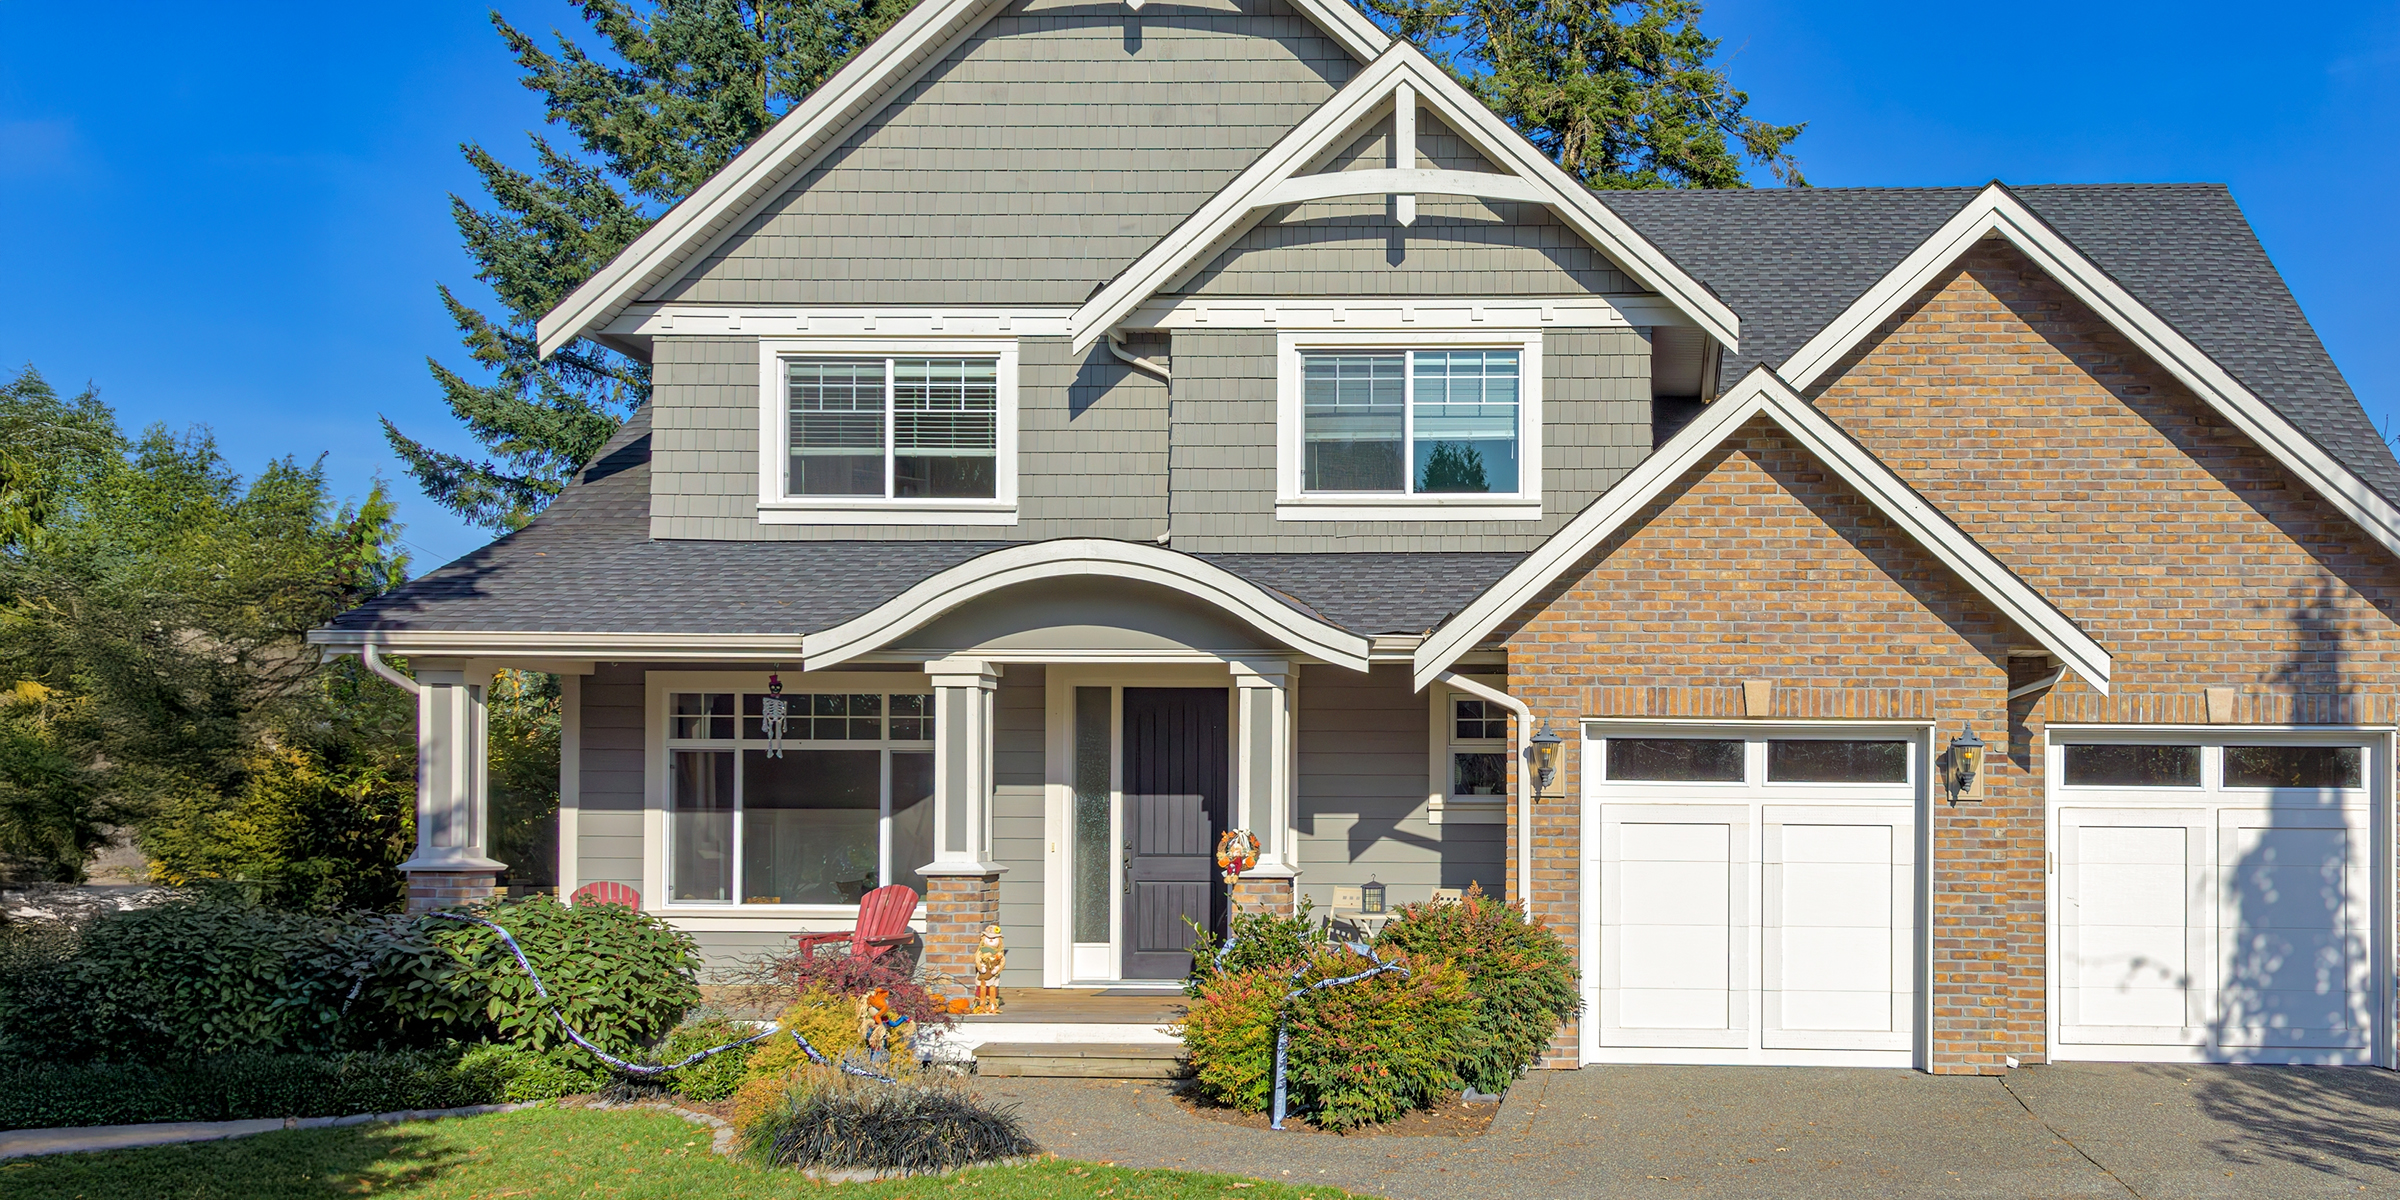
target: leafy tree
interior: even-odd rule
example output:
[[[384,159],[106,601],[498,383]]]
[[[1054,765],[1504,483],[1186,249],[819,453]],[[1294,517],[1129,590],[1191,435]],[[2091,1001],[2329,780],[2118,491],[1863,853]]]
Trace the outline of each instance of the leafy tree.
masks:
[[[325,725],[316,685],[325,667],[300,643],[303,632],[398,581],[403,571],[390,500],[379,485],[356,507],[336,508],[320,468],[281,459],[247,481],[229,468],[204,430],[179,435],[155,427],[129,442],[93,393],[63,400],[29,368],[0,397],[0,429],[38,431],[42,436],[10,444],[9,481],[0,502],[14,523],[0,550],[0,793],[0,852],[34,861],[45,873],[74,878],[114,824],[144,823],[187,805],[221,805],[245,794],[275,746],[305,746],[311,729]]]
[[[1713,63],[1721,43],[1699,30],[1699,0],[1357,0],[1385,28],[1416,43],[1532,142],[1588,186],[1607,189],[1747,186],[1744,161],[1762,164],[1779,180],[1800,187],[1806,183],[1789,149],[1805,124],[1773,125],[1745,115],[1749,99]]]
[[[555,53],[495,14],[492,21],[521,69],[523,86],[544,96],[547,119],[573,137],[571,150],[532,134],[533,170],[509,166],[479,144],[462,147],[489,197],[484,207],[453,194],[452,210],[472,260],[504,311],[495,319],[442,288],[440,296],[487,383],[428,360],[449,407],[487,452],[480,459],[433,449],[384,421],[386,436],[426,495],[470,521],[503,532],[529,521],[649,394],[648,366],[583,338],[543,360],[534,333],[539,318],[832,74],[852,54],[905,13],[913,0],[609,0],[580,0],[581,15],[602,46],[595,52],[558,33]]]

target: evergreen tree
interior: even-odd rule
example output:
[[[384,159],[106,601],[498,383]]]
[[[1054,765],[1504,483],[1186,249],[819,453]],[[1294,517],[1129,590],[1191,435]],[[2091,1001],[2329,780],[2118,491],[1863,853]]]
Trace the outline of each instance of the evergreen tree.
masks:
[[[491,317],[442,287],[439,294],[485,382],[428,359],[450,409],[487,451],[481,458],[445,453],[408,437],[386,418],[385,433],[409,472],[430,497],[473,523],[504,532],[529,521],[649,394],[648,367],[589,340],[579,340],[544,360],[536,350],[535,322],[673,205],[713,174],[910,6],[903,0],[580,0],[580,14],[603,48],[596,54],[558,32],[556,53],[494,14],[493,23],[522,71],[523,85],[545,97],[546,119],[570,132],[572,150],[531,134],[534,170],[511,168],[479,144],[462,147],[489,199],[483,207],[453,194],[452,209],[470,257],[504,311]]]
[[[1730,86],[1723,71],[1711,64],[1721,43],[1701,33],[1699,0],[1358,0],[1386,28],[1416,43],[1510,124],[1587,186],[1606,189],[1747,186],[1744,161],[1762,164],[1778,179],[1793,186],[1806,185],[1789,147],[1805,124],[1772,125],[1745,115],[1749,95]]]

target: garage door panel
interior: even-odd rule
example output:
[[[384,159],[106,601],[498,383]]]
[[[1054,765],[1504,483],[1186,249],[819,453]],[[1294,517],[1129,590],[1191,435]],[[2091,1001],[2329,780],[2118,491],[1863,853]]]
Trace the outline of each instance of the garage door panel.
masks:
[[[2079,1044],[2175,1045],[2192,1039],[2206,991],[2207,930],[2204,811],[2196,809],[2120,810],[2063,809],[2058,818],[2060,925],[2060,1041]]]
[[[1873,990],[1889,992],[1895,980],[1891,931],[1888,925],[1878,928],[1785,928],[1780,932],[1781,969],[1770,984],[1788,992]]]
[[[1795,1049],[1908,1049],[1913,953],[1913,805],[1876,806],[1768,806],[1764,808],[1762,1046]]]
[[[1801,1030],[1822,1033],[1892,1033],[1897,1027],[1895,1017],[1905,1019],[1905,1009],[1896,1014],[1889,989],[1847,991],[1825,989],[1791,993],[1768,992],[1774,1006],[1769,1027],[1787,1035]]]
[[[1747,808],[1721,805],[1609,805],[1602,808],[1600,1041],[1611,1046],[1702,1047],[1748,1045],[1749,980],[1742,968],[1750,937],[1742,866],[1752,855]]]
[[[1785,884],[1781,892],[1783,923],[1788,926],[1833,926],[1889,930],[1895,917],[1890,886],[1891,856],[1887,846],[1882,861],[1875,863],[1822,863],[1795,861],[1780,863]]]

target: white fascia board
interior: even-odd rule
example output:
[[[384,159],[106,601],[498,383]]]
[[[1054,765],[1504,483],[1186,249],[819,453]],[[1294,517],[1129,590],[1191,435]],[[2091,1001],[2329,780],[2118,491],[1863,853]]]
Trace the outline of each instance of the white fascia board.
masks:
[[[599,333],[617,336],[863,337],[1064,337],[1071,306],[1006,306],[714,305],[694,303],[636,303],[625,306]]]
[[[1427,638],[1414,657],[1414,684],[1424,687],[1641,510],[1753,416],[1765,415],[2055,656],[2105,694],[2113,660],[2103,647],[1918,495],[1867,450],[1762,366],[1708,408],[1692,423],[1451,620]]]
[[[336,654],[356,653],[370,644],[385,655],[485,658],[537,657],[581,660],[738,661],[798,657],[803,643],[799,634],[729,634],[554,631],[470,631],[350,629],[317,628],[306,633],[305,642]]]
[[[540,354],[552,354],[594,327],[605,325],[624,307],[692,257],[692,252],[737,225],[755,203],[824,150],[853,123],[862,108],[896,91],[937,60],[940,53],[1002,6],[1003,0],[927,0],[860,52],[818,88],[537,322]]]
[[[1118,326],[1130,330],[1174,329],[1443,330],[1693,326],[1692,319],[1660,296],[1646,294],[1567,296],[1458,296],[1424,297],[1364,296],[1257,297],[1247,296],[1164,297],[1145,301]]]
[[[990,552],[924,579],[866,614],[806,637],[802,643],[806,669],[815,670],[859,658],[984,595],[1014,585],[1056,578],[1107,577],[1162,586],[1206,602],[1289,648],[1353,670],[1368,669],[1370,640],[1310,617],[1247,580],[1190,555],[1152,545],[1095,538],[1069,538],[1014,546]]]
[[[1495,115],[1408,42],[1396,40],[1379,57],[1187,219],[1079,308],[1068,324],[1074,346],[1081,351],[1253,223],[1265,210],[1290,202],[1278,197],[1312,195],[1314,189],[1338,189],[1328,194],[1353,194],[1356,183],[1316,182],[1325,176],[1301,174],[1345,133],[1391,104],[1404,85],[1488,160],[1507,171],[1494,179],[1451,179],[1468,173],[1412,170],[1357,172],[1361,176],[1384,179],[1398,192],[1441,192],[1448,186],[1511,191],[1509,198],[1541,203],[1639,283],[1657,292],[1723,345],[1738,347],[1739,321],[1734,312]]]
[[[1868,335],[1985,236],[1997,235],[2007,240],[2141,351],[2358,525],[2375,543],[2400,556],[2400,509],[2278,411],[2246,388],[2165,320],[2145,306],[2026,207],[2002,185],[1991,184],[1787,360],[1779,373],[1798,391],[1813,387]]]

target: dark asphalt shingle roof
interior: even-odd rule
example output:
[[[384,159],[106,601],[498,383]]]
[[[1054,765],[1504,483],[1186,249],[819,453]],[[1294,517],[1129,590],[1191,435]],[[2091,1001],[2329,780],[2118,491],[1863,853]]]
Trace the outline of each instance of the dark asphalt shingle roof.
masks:
[[[2225,186],[2213,184],[2032,185],[2010,189],[2029,209],[2227,371],[2385,495],[2400,502],[2400,466],[2362,409]],[[1606,192],[1598,197],[1729,304],[1742,319],[1740,352],[1726,356],[1722,377],[1728,384],[1760,362],[1777,367],[1980,192],[1980,188],[1825,188]]]
[[[577,480],[528,526],[335,619],[334,629],[645,633],[808,633],[857,617],[931,574],[1013,543],[992,541],[733,541],[655,540],[649,537],[649,416],[638,412]],[[1522,557],[1512,553],[1436,554],[1239,554],[1199,556],[1286,598],[1295,608],[1357,633],[1424,632],[1472,599]]]
[[[566,491],[532,524],[334,620],[335,629],[646,633],[807,633],[856,617],[929,575],[1011,543],[988,541],[658,541],[649,537],[649,419],[638,413]],[[2213,185],[2071,185],[2015,189],[2028,207],[2247,386],[2385,494],[2400,500],[2400,471],[2224,187]],[[1972,188],[1620,192],[1600,198],[1730,304],[1742,319],[1742,348],[1723,367],[1728,382],[1757,363],[1780,364],[1981,190]],[[1282,596],[1300,610],[1361,634],[1424,632],[1468,603],[1523,557],[1512,553],[1236,554],[1199,556]]]

